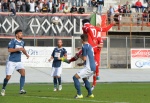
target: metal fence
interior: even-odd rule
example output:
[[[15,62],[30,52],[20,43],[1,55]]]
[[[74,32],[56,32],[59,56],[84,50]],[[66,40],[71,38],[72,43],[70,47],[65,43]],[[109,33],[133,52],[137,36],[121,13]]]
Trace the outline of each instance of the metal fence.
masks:
[[[132,37],[132,38],[128,36],[109,36],[104,38],[104,46],[101,52],[101,67],[99,68],[130,68],[130,49],[133,48],[149,48],[150,46],[150,37]],[[78,50],[77,47],[81,47],[82,45],[79,37],[57,37],[59,38],[54,38],[36,39],[36,41],[35,43],[33,39],[24,39],[26,43],[26,46],[43,46],[47,47],[51,46],[56,46],[57,44],[57,39],[62,39],[63,41],[63,45],[66,47],[72,47],[73,54],[74,54],[79,51]],[[0,59],[1,63],[0,64],[4,64],[8,54],[7,49],[7,44],[9,43],[10,39],[0,39]],[[74,67],[76,67],[76,64],[79,62],[81,62],[81,60],[78,60],[75,64],[74,62]]]

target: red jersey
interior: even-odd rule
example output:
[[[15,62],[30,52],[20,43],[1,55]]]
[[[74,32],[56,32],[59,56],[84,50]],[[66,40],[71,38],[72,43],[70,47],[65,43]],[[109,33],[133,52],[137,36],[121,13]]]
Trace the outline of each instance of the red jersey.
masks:
[[[89,23],[85,23],[83,27],[82,26],[83,33],[88,35],[88,43],[93,47],[97,46],[98,45],[95,43],[93,42],[97,40],[96,34],[97,36],[97,31],[95,27],[96,26],[94,26]]]
[[[114,25],[112,24],[106,27],[101,27],[103,28],[99,27],[96,27],[92,25],[89,23],[85,23],[83,27],[82,26],[83,33],[88,35],[88,43],[94,48],[94,52],[98,51],[97,50],[97,47],[96,49],[95,51],[95,46],[96,48],[98,44],[99,44],[103,43],[103,39],[102,41],[101,37],[98,32],[106,32]],[[99,47],[98,49],[100,49]]]

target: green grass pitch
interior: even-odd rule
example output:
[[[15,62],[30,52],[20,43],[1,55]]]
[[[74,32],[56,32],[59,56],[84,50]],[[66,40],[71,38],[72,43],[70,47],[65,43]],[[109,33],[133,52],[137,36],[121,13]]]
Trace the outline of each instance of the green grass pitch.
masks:
[[[0,103],[150,103],[150,83],[99,83],[93,92],[93,93],[95,96],[95,98],[86,98],[87,92],[85,88],[84,87],[80,87],[82,88],[82,93],[84,96],[84,98],[82,99],[74,99],[76,92],[73,84],[63,84],[63,90],[61,91],[53,92],[53,85],[51,84],[27,84],[25,85],[25,89],[27,92],[28,93],[24,95],[20,95],[19,92],[19,84],[8,84],[6,92],[6,96],[2,97],[1,95],[0,98]]]

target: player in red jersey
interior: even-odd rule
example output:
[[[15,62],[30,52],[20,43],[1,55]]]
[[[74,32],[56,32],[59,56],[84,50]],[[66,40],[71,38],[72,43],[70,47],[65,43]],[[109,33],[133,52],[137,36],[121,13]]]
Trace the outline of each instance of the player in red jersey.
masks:
[[[101,49],[103,46],[103,41],[100,36],[98,32],[107,32],[113,25],[114,24],[110,24],[110,25],[106,27],[101,27],[103,28],[99,27],[96,27],[90,24],[90,21],[87,19],[83,19],[85,20],[82,20],[83,25],[82,29],[84,34],[87,34],[88,36],[88,42],[93,48],[95,56],[96,68],[96,72],[94,76],[93,77],[93,83],[92,90],[93,90],[96,84],[96,80],[99,80],[99,73],[100,59],[100,55]],[[68,61],[66,62],[70,63],[77,60],[81,54],[82,53],[81,49],[77,54],[76,52],[76,55]]]
[[[112,24],[108,25],[110,26],[104,27],[96,27],[90,24],[90,21],[87,19],[83,19],[85,20],[82,20],[83,25],[82,29],[84,34],[87,34],[88,36],[88,42],[93,48],[97,47],[96,40],[97,42],[97,35],[98,31],[101,32],[106,32],[114,25]],[[77,53],[75,53],[77,54],[68,61],[66,62],[70,63],[77,60],[79,58],[79,54],[80,56],[82,52],[81,50]]]
[[[100,32],[98,32],[97,41],[97,48],[94,49],[95,53],[94,51],[94,57],[96,65],[96,71],[94,75],[93,76],[93,82],[91,90],[93,91],[95,86],[96,86],[96,81],[100,79],[99,74],[100,58],[101,50],[103,46],[103,40],[99,35]]]

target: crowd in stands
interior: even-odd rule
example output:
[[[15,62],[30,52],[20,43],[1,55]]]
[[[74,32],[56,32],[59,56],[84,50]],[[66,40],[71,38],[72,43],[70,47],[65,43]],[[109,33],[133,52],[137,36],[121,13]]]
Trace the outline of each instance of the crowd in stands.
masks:
[[[82,14],[85,13],[85,7],[84,9],[83,5],[85,1],[86,0],[68,0],[68,2],[66,6],[66,1],[64,0],[0,0],[0,12],[7,12],[11,11],[15,16],[16,12],[28,12],[32,13],[37,12],[47,12],[54,13],[58,12],[71,13],[78,13]],[[97,9],[100,14],[101,14],[102,8],[102,7],[104,4],[104,0],[88,0],[90,1],[86,4],[89,6],[95,7],[99,8]]]
[[[108,15],[108,20],[111,24],[112,21],[116,21],[114,22],[119,23],[121,19],[122,16],[126,16],[130,17],[132,13],[132,11],[134,8],[137,15],[136,16],[137,20],[137,24],[139,24],[141,20],[142,21],[147,21],[145,22],[149,21],[148,22],[150,21],[149,16],[150,18],[150,0],[145,0],[146,3],[147,1],[147,6],[144,6],[140,0],[137,0],[134,4],[130,4],[127,0],[126,4],[122,5],[118,5],[118,9],[116,11],[111,5],[107,13]]]
[[[11,10],[12,14],[10,15],[16,15],[16,12],[28,12],[33,13],[37,12],[50,13],[55,13],[59,12],[68,13],[77,13],[82,14],[86,11],[83,5],[85,4],[85,1],[86,1],[87,6],[89,7],[95,8],[97,9],[96,12],[101,15],[102,13],[102,9],[104,5],[105,0],[69,0],[65,1],[67,0],[0,0],[0,12],[10,12]],[[133,4],[131,4],[131,1],[128,1],[124,4],[122,4],[118,5],[117,11],[113,6],[110,6],[110,9],[109,7],[107,13],[108,17],[108,21],[111,23],[113,21],[117,22],[118,24],[121,19],[122,16],[132,16],[130,15],[134,12],[132,11],[134,8],[137,14],[136,17],[137,17],[137,21],[140,21],[141,19],[144,21],[149,21],[150,13],[150,0],[145,0],[143,1],[147,2],[147,6],[144,6],[140,0],[138,0]],[[141,14],[138,14],[139,13]]]

